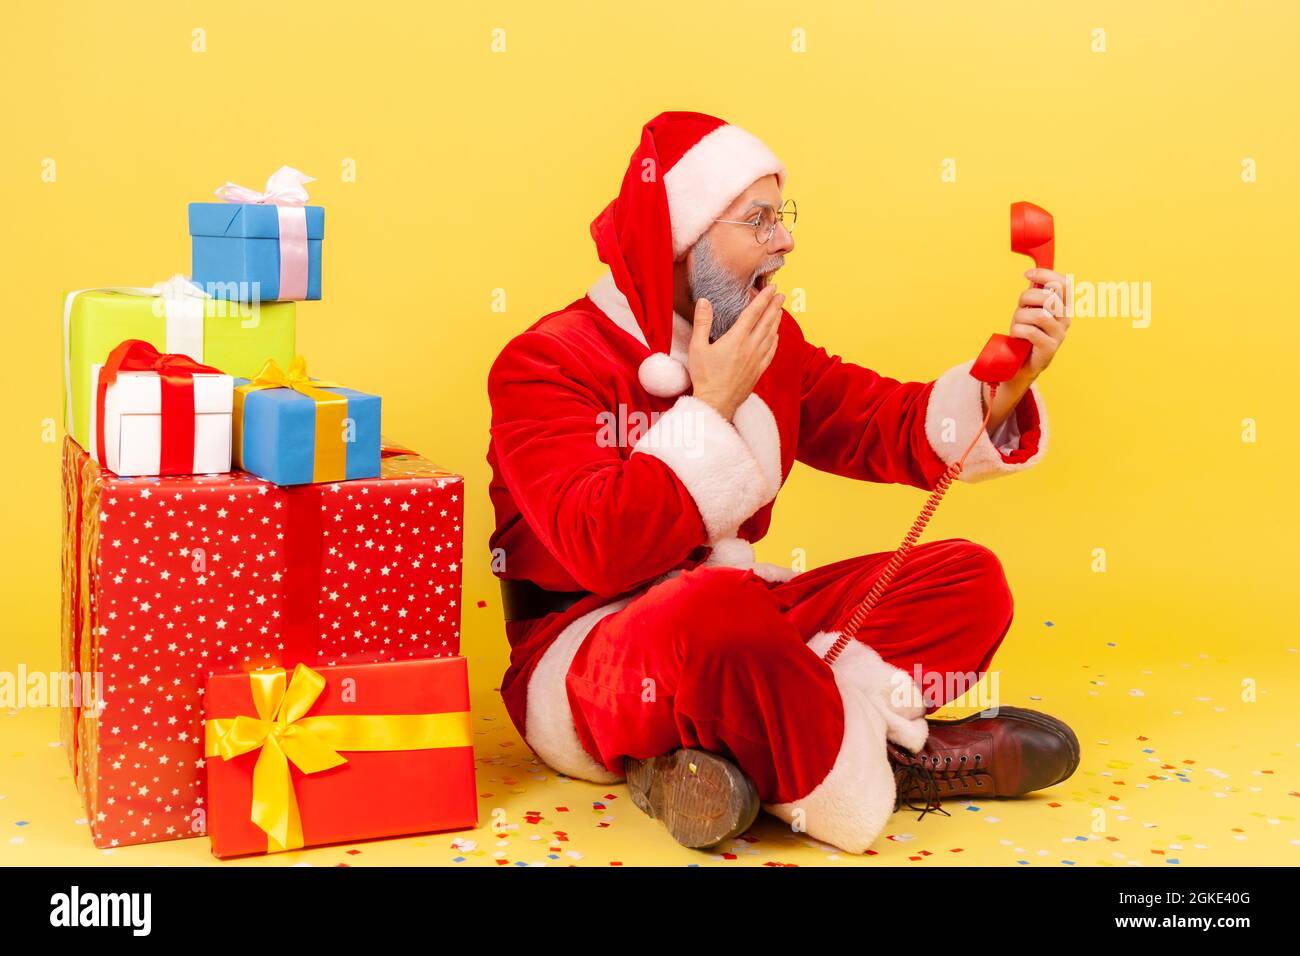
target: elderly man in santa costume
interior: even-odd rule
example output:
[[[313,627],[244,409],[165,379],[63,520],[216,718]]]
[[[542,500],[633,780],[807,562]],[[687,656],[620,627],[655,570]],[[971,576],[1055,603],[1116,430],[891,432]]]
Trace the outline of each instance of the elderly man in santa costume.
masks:
[[[1033,269],[1014,313],[1010,334],[1032,342],[1031,359],[996,395],[986,424],[988,389],[969,375],[970,360],[927,382],[900,382],[834,356],[806,340],[772,278],[793,248],[794,208],[784,199],[786,168],[762,142],[742,129],[698,112],[666,112],[646,124],[617,196],[590,226],[605,273],[581,298],[539,320],[508,343],[489,371],[494,567],[501,578],[512,659],[501,689],[512,720],[536,755],[561,774],[608,784],[626,778],[633,800],[686,846],[711,847],[746,830],[761,807],[801,831],[849,852],[865,852],[903,802],[932,811],[945,796],[1014,796],[1060,783],[1079,763],[1078,739],[1059,719],[1013,707],[952,722],[926,719],[953,696],[951,675],[983,675],[1012,620],[1012,598],[997,557],[980,545],[954,538],[918,545],[842,653],[823,658],[890,558],[890,552],[861,555],[801,573],[756,561],[753,546],[768,530],[776,497],[795,461],[847,478],[932,488],[973,441],[961,479],[972,482],[1025,470],[1044,455],[1048,420],[1034,379],[1049,363],[1066,332],[1058,273]],[[925,696],[932,675],[947,694]]]

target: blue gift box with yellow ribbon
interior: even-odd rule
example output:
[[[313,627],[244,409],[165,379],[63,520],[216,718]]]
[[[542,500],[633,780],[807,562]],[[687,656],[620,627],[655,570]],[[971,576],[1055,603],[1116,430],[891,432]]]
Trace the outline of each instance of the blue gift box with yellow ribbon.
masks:
[[[378,477],[380,472],[381,397],[307,377],[304,359],[295,357],[287,372],[271,359],[253,379],[237,379],[234,392],[232,460],[235,466],[279,485],[296,485]]]

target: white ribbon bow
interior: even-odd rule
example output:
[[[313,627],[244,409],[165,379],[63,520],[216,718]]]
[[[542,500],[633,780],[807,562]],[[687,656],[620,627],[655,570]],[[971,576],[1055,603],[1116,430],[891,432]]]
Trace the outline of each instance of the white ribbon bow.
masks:
[[[203,362],[204,300],[211,298],[201,287],[193,283],[187,275],[177,274],[150,287],[133,287],[115,286],[90,288],[73,291],[66,295],[63,314],[63,345],[65,396],[65,426],[69,433],[73,432],[73,405],[70,348],[71,314],[74,300],[84,292],[103,291],[157,298],[162,304],[161,314],[165,320],[165,352],[185,354],[199,362]],[[85,436],[73,434],[74,438],[87,447]]]
[[[144,290],[141,294],[150,294],[159,296],[165,299],[170,299],[184,297],[210,298],[209,294],[199,286],[193,283],[188,276],[178,273],[166,280],[156,284],[148,290]]]
[[[225,202],[253,204],[267,204],[281,206],[304,206],[308,200],[305,184],[315,182],[314,178],[288,165],[279,168],[268,178],[265,190],[262,193],[229,181],[215,191],[217,196]]]

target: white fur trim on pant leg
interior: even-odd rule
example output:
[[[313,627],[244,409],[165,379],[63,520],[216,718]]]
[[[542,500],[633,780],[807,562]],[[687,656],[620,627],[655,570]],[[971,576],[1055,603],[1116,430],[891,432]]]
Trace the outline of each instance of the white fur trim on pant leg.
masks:
[[[896,784],[886,750],[886,725],[881,712],[848,676],[836,668],[834,672],[844,709],[844,732],[836,760],[825,778],[807,795],[788,803],[762,805],[766,811],[817,839],[852,853],[863,853],[874,843],[894,811]]]
[[[670,213],[674,259],[679,259],[720,214],[751,184],[765,175],[776,174],[780,188],[784,188],[786,169],[768,147],[752,134],[739,127],[728,124],[716,128],[703,137],[681,157],[663,177]]]
[[[981,394],[982,383],[968,374],[975,361],[970,360],[948,370],[935,381],[926,410],[925,429],[927,438],[932,448],[945,463],[950,464],[958,460],[976,434],[980,436],[965,464],[960,480],[967,482],[976,482],[997,476],[1024,470],[1039,462],[1047,449],[1048,425],[1045,407],[1035,382],[1022,399],[1034,402],[1038,416],[1039,434],[1037,450],[1024,462],[1007,463],[982,426],[984,416]]]
[[[929,726],[925,719],[925,702],[922,692],[908,673],[884,661],[872,647],[853,638],[843,649],[833,665],[838,680],[841,676],[864,693],[880,711],[888,729],[888,739],[914,753],[919,752],[928,738]],[[840,635],[838,631],[818,632],[808,643],[809,648],[822,658]]]
[[[574,725],[566,687],[566,678],[575,656],[587,636],[600,619],[625,607],[632,598],[624,598],[597,608],[570,623],[552,642],[534,668],[527,687],[525,716],[526,742],[549,767],[568,776],[600,783],[613,783],[623,779],[622,775],[610,772],[583,748]]]
[[[645,432],[632,449],[633,454],[640,452],[660,459],[677,475],[697,505],[710,541],[734,534],[736,528],[770,499],[767,479],[740,433],[713,408],[695,397],[683,395]]]

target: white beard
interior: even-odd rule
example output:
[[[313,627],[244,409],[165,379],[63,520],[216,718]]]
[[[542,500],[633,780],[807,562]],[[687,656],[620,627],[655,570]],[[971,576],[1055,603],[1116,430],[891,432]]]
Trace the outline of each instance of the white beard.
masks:
[[[705,298],[711,303],[713,314],[710,341],[715,341],[733,326],[750,301],[750,285],[738,279],[721,265],[715,257],[707,236],[703,236],[695,243],[689,275],[691,293],[694,300]]]

